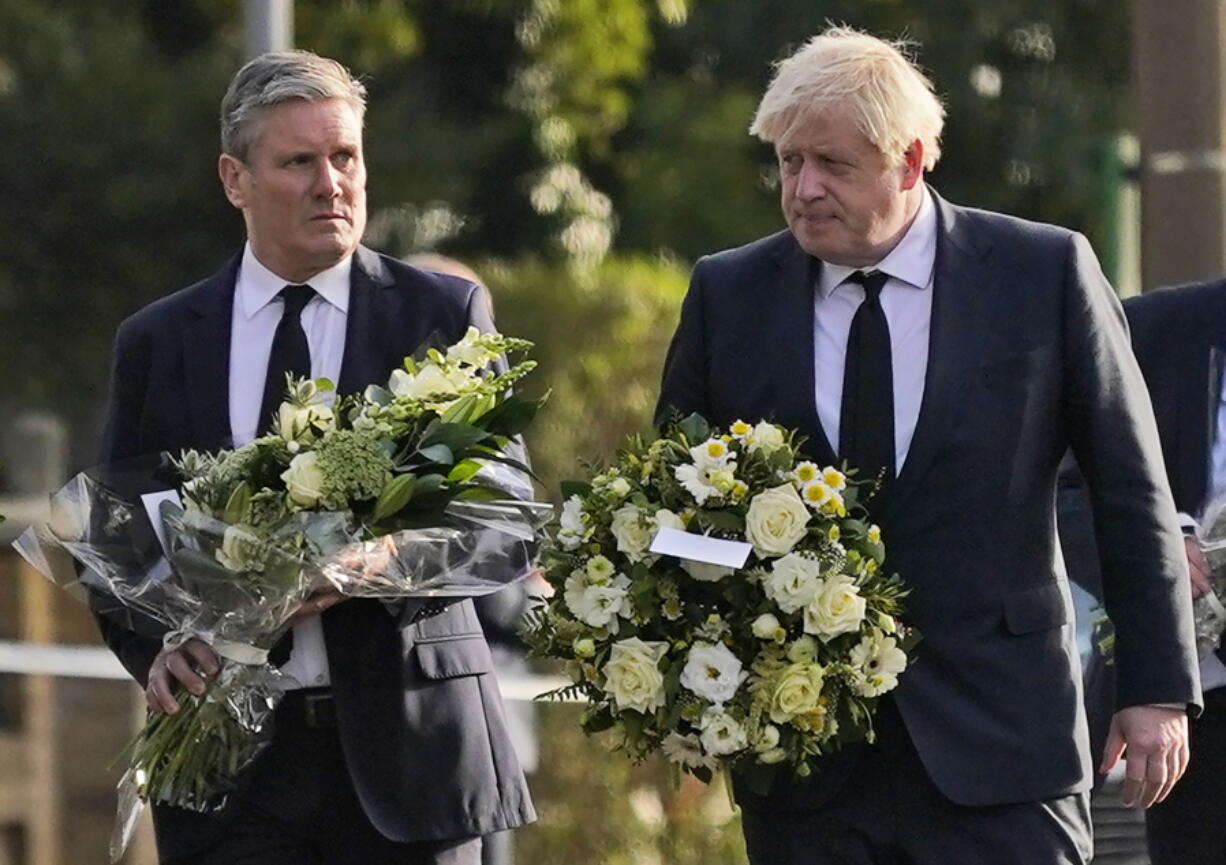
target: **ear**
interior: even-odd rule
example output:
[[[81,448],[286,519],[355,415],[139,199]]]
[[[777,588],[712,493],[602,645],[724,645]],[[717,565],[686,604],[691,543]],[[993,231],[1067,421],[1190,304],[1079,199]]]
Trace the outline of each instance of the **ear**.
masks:
[[[242,189],[241,178],[247,167],[239,160],[227,154],[223,154],[219,157],[218,166],[218,172],[226,197],[233,206],[241,210],[245,208],[245,199]]]
[[[921,182],[923,177],[924,151],[923,142],[919,139],[914,139],[904,153],[904,159],[902,167],[901,185],[903,190],[909,190],[915,187],[917,183]]]

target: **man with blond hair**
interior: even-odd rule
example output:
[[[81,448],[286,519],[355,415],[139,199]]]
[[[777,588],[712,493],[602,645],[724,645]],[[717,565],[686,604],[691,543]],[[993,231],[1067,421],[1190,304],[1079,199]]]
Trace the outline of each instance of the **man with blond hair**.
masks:
[[[241,446],[267,430],[289,374],[334,380],[341,394],[362,392],[434,336],[455,342],[471,327],[494,329],[484,291],[466,279],[419,270],[359,245],[366,222],[366,170],[363,151],[364,88],[339,62],[298,51],[262,55],[239,69],[222,101],[219,173],[225,195],[244,217],[248,243],[217,274],[141,309],[121,325],[116,338],[102,460],[108,462],[166,451]],[[202,813],[166,806],[153,808],[159,855],[164,865],[480,865],[482,836],[522,825],[536,816],[508,734],[489,651],[471,600],[383,602],[324,594],[299,610],[281,670],[293,687],[278,706],[270,746],[241,774],[221,809]],[[178,647],[103,614],[99,622],[109,645],[144,689],[153,712],[177,712],[182,688],[199,695],[220,666],[215,652],[199,639]]]
[[[808,780],[779,776],[766,796],[737,784],[749,854],[754,865],[894,863],[982,865],[1085,863],[1092,852],[1087,797],[1092,773],[1068,583],[1053,522],[1057,467],[1071,446],[1092,487],[1108,609],[1117,626],[1118,709],[1102,762],[1109,766],[1126,755],[1126,798],[1145,807],[1165,797],[1188,763],[1186,710],[1200,703],[1182,544],[1145,387],[1131,353],[1120,307],[1084,237],[1067,230],[949,204],[923,182],[938,159],[944,111],[930,83],[898,46],[847,28],[831,28],[780,63],[749,131],[776,148],[787,231],[699,260],[666,363],[658,414],[700,412],[716,424],[765,418],[801,429],[811,458],[848,465],[882,482],[868,505],[885,538],[888,568],[908,582],[907,618],[923,635],[898,688],[878,707],[876,742],[826,757]]]

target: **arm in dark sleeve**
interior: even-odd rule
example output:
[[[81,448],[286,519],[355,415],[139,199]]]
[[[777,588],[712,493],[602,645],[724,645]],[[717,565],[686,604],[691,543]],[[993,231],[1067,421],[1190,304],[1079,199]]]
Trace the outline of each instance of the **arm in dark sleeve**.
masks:
[[[151,364],[150,336],[130,320],[122,325],[116,335],[105,424],[100,451],[100,463],[107,464],[137,455],[141,450],[139,423],[144,407]],[[128,610],[116,598],[98,590],[90,590],[90,606],[105,642],[124,667],[142,687],[146,686],[149,668],[162,645],[161,638],[147,633],[138,633]]]
[[[1118,706],[1169,703],[1200,704],[1201,700],[1183,544],[1164,467],[1157,429],[1145,383],[1131,350],[1122,310],[1085,238],[1075,234],[1069,242],[1065,275],[1064,352],[1066,360],[1063,407],[1074,455],[1087,482],[1094,518],[1105,605],[1116,627],[1115,655],[1118,674]]]
[[[695,412],[709,416],[707,328],[703,286],[708,260],[704,258],[696,264],[691,279],[690,286],[681,308],[680,320],[669,347],[665,362],[660,394],[654,417],[655,426],[662,427],[674,413],[685,416]]]

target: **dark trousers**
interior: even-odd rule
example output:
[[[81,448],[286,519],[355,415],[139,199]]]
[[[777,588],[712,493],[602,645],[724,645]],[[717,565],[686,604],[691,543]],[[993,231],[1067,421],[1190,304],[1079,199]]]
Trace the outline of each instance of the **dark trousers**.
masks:
[[[863,748],[854,768],[829,800],[813,811],[743,810],[742,819],[751,865],[1057,865],[1086,865],[1092,850],[1088,794],[1076,794],[1043,801],[984,807],[969,807],[952,803],[934,786],[896,716],[892,701],[883,701],[879,718],[880,740],[877,746]]]
[[[162,861],[164,865],[403,865],[481,865],[481,840],[474,838],[437,842],[402,844],[388,840],[375,829],[363,811],[346,768],[336,728],[330,722],[330,713],[308,718],[300,701],[289,695],[277,711],[275,738],[269,747],[245,773],[239,790],[229,796],[225,810],[225,831],[218,842],[190,856]]]
[[[1201,716],[1190,721],[1190,761],[1187,771],[1164,802],[1152,806],[1146,814],[1147,841],[1152,865],[1226,865],[1226,692],[1226,687],[1205,692],[1205,709]]]

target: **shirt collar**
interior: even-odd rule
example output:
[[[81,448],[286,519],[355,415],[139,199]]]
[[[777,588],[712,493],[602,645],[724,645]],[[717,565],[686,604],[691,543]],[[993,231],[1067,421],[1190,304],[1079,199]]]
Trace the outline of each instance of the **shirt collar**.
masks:
[[[930,193],[925,185],[921,190],[921,202],[916,217],[902,238],[882,260],[870,268],[855,268],[823,262],[818,287],[822,298],[826,298],[852,274],[858,270],[880,270],[896,281],[917,289],[924,290],[930,285],[935,264],[938,224],[936,210]]]
[[[262,309],[276,298],[279,293],[288,283],[263,265],[255,255],[249,241],[245,245],[236,284],[239,304],[245,317],[251,319]],[[354,256],[349,255],[331,267],[314,275],[307,282],[324,300],[343,313],[347,313],[350,291],[350,279]]]

